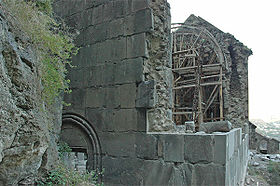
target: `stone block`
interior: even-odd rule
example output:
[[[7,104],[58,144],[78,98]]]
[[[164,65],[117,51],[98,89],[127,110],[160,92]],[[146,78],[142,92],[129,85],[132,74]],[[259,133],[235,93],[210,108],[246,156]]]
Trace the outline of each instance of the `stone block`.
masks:
[[[104,156],[102,160],[103,166],[105,170],[104,175],[104,184],[107,185],[141,185],[143,178],[139,173],[143,168],[143,160],[141,160],[137,158],[118,158],[106,156]]]
[[[113,5],[114,4],[113,1],[109,1],[109,2],[103,5],[102,18],[103,16],[103,22],[107,22],[112,20],[114,17],[113,11],[116,11],[112,8],[114,8]]]
[[[151,11],[151,9],[147,8],[148,9],[143,9],[136,12],[131,15],[127,16],[124,21],[125,23],[124,34],[128,36],[145,32],[150,32],[153,30],[154,26],[153,19],[153,15]]]
[[[228,136],[223,134],[221,135],[215,135],[214,138],[215,141],[214,146],[214,163],[220,164],[222,165],[227,164],[225,163],[229,160],[228,149]]]
[[[79,30],[82,30],[83,26],[84,28],[83,12],[80,12],[73,14],[68,17],[67,16],[66,23],[69,27]]]
[[[86,117],[93,126],[93,128],[97,131],[98,135],[101,135],[101,133],[104,129],[105,127],[105,123],[107,118],[106,111],[105,109],[95,108],[87,108],[86,111]]]
[[[127,37],[127,58],[145,57],[148,57],[148,54],[146,44],[146,38],[145,33],[140,33],[142,34],[139,34]]]
[[[87,87],[95,87],[99,85],[103,85],[105,81],[104,79],[105,79],[106,74],[104,73],[105,69],[104,65],[99,65],[101,66],[98,66],[87,68],[87,71],[85,71],[85,75],[84,73],[86,84],[87,84]]]
[[[152,160],[148,161],[145,161],[144,160],[142,169],[143,173],[143,181],[142,185],[167,185],[170,179],[173,167],[173,163],[168,163],[157,160],[158,161]]]
[[[116,65],[112,63],[105,63],[107,64],[103,65],[103,71],[100,73],[103,73],[104,81],[103,80],[102,85],[110,85],[114,84],[116,77]]]
[[[138,58],[134,59],[130,59],[122,61],[121,63],[116,65],[116,74],[115,83],[119,84],[128,83],[132,83],[139,82],[143,81],[143,59],[141,58]]]
[[[137,123],[137,111],[134,109],[123,109],[119,110],[113,109],[106,109],[104,112],[104,130],[107,131],[116,131],[123,132],[132,131],[136,131],[138,130]]]
[[[119,86],[120,92],[120,102],[121,108],[133,108],[135,107],[136,93],[136,85],[135,83],[133,84],[127,84],[121,85]]]
[[[154,29],[153,16],[152,12],[150,8],[146,8],[148,9],[139,10],[141,11],[136,12],[134,20],[134,33],[149,32],[150,32]]]
[[[225,176],[226,170],[224,166],[214,164],[210,163],[212,164],[198,164],[194,165],[194,169],[195,175],[193,176],[194,180],[193,181],[193,185],[225,185]]]
[[[119,18],[123,17],[129,13],[130,11],[129,5],[128,5],[130,0],[114,0],[113,3],[113,11],[114,9],[113,14],[114,18]]]
[[[76,13],[80,12],[88,7],[88,5],[87,1],[76,1],[60,0],[61,1],[56,1],[53,3],[53,7],[54,11],[55,12],[61,17],[66,17],[70,15],[72,15]]]
[[[198,162],[205,163],[209,163],[213,161],[214,155],[214,140],[212,135],[185,135],[185,149],[184,154],[185,160],[186,160],[192,163],[200,163]]]
[[[149,8],[148,0],[132,0],[132,11],[135,12],[139,10],[140,10],[144,9]]]
[[[100,136],[100,141],[102,145],[104,153],[112,156],[127,157],[134,157],[136,156],[135,151],[136,151],[135,146],[135,134],[129,133],[102,133],[104,134]]]
[[[172,173],[171,178],[169,181],[168,185],[195,185],[193,184],[192,184],[194,172],[194,166],[192,164],[184,163],[177,166],[174,166],[173,169]]]
[[[73,65],[77,67],[89,67],[95,65],[94,62],[96,62],[96,58],[97,52],[96,45],[92,45],[90,46],[82,47],[79,51],[77,55],[72,57],[72,65]]]
[[[163,147],[164,151],[163,152],[163,156],[165,161],[178,162],[184,162],[184,137],[185,136],[181,135],[165,134],[167,135],[162,135],[161,134],[160,139],[164,141],[163,143]]]
[[[156,99],[155,80],[151,80],[149,81],[145,81],[139,84],[138,88],[137,89],[136,106],[138,108],[153,108],[155,107]]]
[[[232,131],[228,133],[228,153],[229,159],[233,156],[235,149],[235,130]]]
[[[119,37],[121,38],[117,38],[111,41],[112,44],[111,45],[112,49],[110,50],[111,52],[111,58],[109,59],[114,60],[121,60],[126,58],[126,53],[127,49],[126,38],[124,37]]]
[[[114,87],[109,87],[105,88],[105,107],[108,108],[118,108],[120,105],[120,89],[116,86]]]
[[[107,31],[108,27],[107,23],[102,23],[98,24],[94,26],[89,27],[86,37],[86,41],[85,39],[86,44],[92,44],[98,42],[105,41],[107,39],[108,35]]]
[[[113,47],[112,49],[113,44],[112,40],[105,40],[107,41],[100,42],[97,46],[97,55],[96,57],[97,63],[102,64],[106,63],[107,62],[111,62],[112,60],[112,55]]]
[[[109,38],[113,38],[121,36],[125,35],[124,34],[125,25],[124,22],[124,18],[118,18],[120,19],[116,19],[110,22],[108,26],[108,36]]]
[[[156,136],[144,133],[138,133],[136,137],[136,153],[137,157],[147,160],[147,159],[151,160],[152,159],[156,159],[158,158],[157,153],[157,138]]]
[[[124,19],[124,35],[128,36],[133,35],[135,30],[134,26],[134,22],[135,16],[134,14],[132,15],[126,16]]]
[[[89,108],[95,108],[104,107],[102,106],[106,105],[106,96],[105,91],[107,91],[103,88],[91,88],[86,90],[86,95],[85,106]]]
[[[144,109],[137,109],[137,131],[141,132],[145,132],[147,131],[146,128],[147,123],[146,116],[146,110]]]
[[[79,108],[82,109],[85,107],[85,98],[86,90],[82,89],[74,89],[73,87],[71,94],[65,94],[64,96],[64,100],[66,103],[70,103],[71,104],[70,108],[79,109]]]
[[[93,8],[92,12],[92,16],[91,25],[95,25],[99,24],[103,22],[103,6],[97,6]]]
[[[184,180],[182,172],[177,168],[175,167],[173,167],[170,179],[168,183],[168,185],[175,185],[175,186],[179,185],[181,186],[186,185],[186,180]]]
[[[236,150],[240,148],[242,143],[242,129],[234,129],[236,130],[235,133],[235,145],[234,149]]]
[[[68,73],[67,78],[71,80],[70,83],[70,87],[73,88],[81,88],[85,87],[86,84],[84,78],[84,73],[85,69],[81,68],[72,68],[70,69],[69,69]]]

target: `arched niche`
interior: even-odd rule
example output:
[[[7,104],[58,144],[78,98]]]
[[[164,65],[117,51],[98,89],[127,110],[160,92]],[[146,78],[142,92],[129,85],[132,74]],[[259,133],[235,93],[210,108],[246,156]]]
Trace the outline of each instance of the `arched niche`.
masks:
[[[85,154],[85,155],[87,159],[86,168],[88,171],[95,170],[102,170],[101,153],[101,147],[99,139],[97,134],[92,124],[91,124],[85,119],[77,115],[73,114],[63,114],[62,119],[62,126],[61,131],[60,140],[67,143],[72,150],[72,152],[81,153]]]

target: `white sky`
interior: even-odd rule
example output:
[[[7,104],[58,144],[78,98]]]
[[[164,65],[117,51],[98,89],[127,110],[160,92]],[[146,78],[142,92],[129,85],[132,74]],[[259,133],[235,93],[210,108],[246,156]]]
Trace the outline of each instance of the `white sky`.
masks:
[[[223,31],[233,34],[235,37],[248,47],[253,50],[253,55],[249,59],[249,115],[250,119],[262,119],[266,121],[276,117],[280,118],[280,57],[276,54],[280,54],[280,0],[195,0],[169,0],[171,7],[172,22],[177,23],[184,22],[187,17],[191,14],[201,17]]]

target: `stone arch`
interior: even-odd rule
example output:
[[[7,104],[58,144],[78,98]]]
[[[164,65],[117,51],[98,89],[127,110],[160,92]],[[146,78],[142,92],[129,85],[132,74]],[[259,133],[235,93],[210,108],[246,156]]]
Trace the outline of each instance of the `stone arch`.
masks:
[[[70,113],[67,113],[62,115],[62,126],[61,131],[60,140],[65,142],[69,145],[73,152],[80,152],[85,153],[87,158],[87,162],[86,166],[87,170],[102,170],[101,146],[100,143],[97,133],[94,128],[92,124],[82,117],[78,115]]]

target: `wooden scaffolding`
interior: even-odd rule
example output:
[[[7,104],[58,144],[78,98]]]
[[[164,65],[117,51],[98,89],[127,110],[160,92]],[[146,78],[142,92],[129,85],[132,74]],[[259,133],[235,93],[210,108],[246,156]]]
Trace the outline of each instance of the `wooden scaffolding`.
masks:
[[[173,85],[173,120],[178,125],[183,125],[187,122],[194,122],[197,131],[201,122],[205,122],[223,120],[223,56],[218,44],[212,35],[205,29],[197,28],[181,24],[178,26],[173,26],[172,38],[173,38],[172,64],[173,78],[174,76]]]

